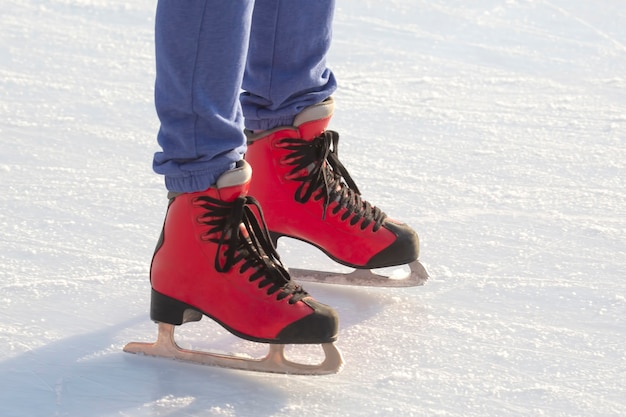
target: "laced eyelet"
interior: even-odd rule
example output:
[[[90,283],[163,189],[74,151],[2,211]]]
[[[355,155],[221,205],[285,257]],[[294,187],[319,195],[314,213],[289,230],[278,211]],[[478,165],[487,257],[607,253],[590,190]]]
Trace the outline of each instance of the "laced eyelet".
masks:
[[[356,216],[351,225],[356,225],[360,221],[367,220],[366,225],[370,222],[374,222],[376,230],[381,226],[387,215],[376,207],[372,206],[361,198],[359,190],[346,169],[338,158],[338,143],[339,135],[333,131],[325,131],[319,136],[312,139],[286,138],[279,140],[280,147],[288,151],[289,155],[280,159],[281,163],[292,165],[291,173],[282,177],[287,180],[292,180],[300,183],[294,195],[295,200],[300,203],[305,203],[311,199],[315,201],[323,201],[322,219],[326,216],[329,207],[336,202],[337,206],[331,210],[332,214],[338,214],[341,209],[347,210],[341,217],[344,222],[352,215]]]
[[[240,196],[232,202],[227,202],[207,196],[201,196],[198,201],[206,213],[196,217],[196,221],[202,223],[205,228],[199,235],[199,240],[212,242],[218,245],[214,262],[216,272],[225,273],[237,268],[242,276],[248,274],[247,278],[250,283],[256,283],[257,287],[269,296],[273,296],[278,290],[294,298],[300,299],[308,294],[291,280],[286,269],[282,264],[276,250],[267,237],[269,236],[260,205],[252,196]]]
[[[197,207],[201,207],[207,203],[200,198],[198,197],[196,197],[191,200],[192,204]]]

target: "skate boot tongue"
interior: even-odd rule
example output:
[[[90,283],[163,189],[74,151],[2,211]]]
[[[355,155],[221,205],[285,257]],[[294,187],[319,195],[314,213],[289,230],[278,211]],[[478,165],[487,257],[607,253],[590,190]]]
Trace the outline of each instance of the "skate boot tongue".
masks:
[[[323,217],[325,218],[328,207],[333,202],[339,203],[335,209],[348,208],[348,213],[355,213],[350,223],[354,225],[364,218],[362,226],[364,229],[374,220],[376,230],[381,226],[386,216],[381,210],[372,206],[361,199],[359,189],[338,157],[338,146],[339,136],[337,132],[326,130],[334,110],[334,101],[331,97],[320,103],[306,108],[294,118],[294,126],[299,130],[300,136],[299,140],[290,141],[287,137],[283,143],[291,143],[295,146],[286,146],[286,148],[294,151],[292,155],[294,164],[293,174],[304,176],[295,180],[302,182],[295,196],[296,200],[302,203],[306,202],[319,190],[324,199]],[[319,193],[315,198],[320,198]],[[298,147],[298,142],[302,147]]]
[[[218,178],[215,187],[221,200],[231,202],[240,196],[246,196],[248,193],[252,171],[251,166],[243,161],[239,161],[234,169],[227,171]]]
[[[334,100],[331,98],[328,99],[320,103],[307,107],[295,117],[293,124],[298,130],[302,139],[309,140],[321,135],[327,128],[334,111]]]

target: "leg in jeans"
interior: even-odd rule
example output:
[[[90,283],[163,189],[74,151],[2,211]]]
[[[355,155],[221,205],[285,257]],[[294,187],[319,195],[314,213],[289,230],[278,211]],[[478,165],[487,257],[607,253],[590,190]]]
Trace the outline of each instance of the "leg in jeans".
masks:
[[[330,47],[334,6],[334,0],[256,0],[254,10],[246,70],[243,85],[244,92],[241,98],[245,120],[246,128],[252,130],[264,130],[278,126],[291,125],[295,115],[308,106],[321,102],[330,96],[336,90],[336,82],[332,72],[326,67],[326,55]]]
[[[222,172],[233,167],[235,162],[241,160],[245,149],[245,140],[242,131],[243,124],[239,96],[245,65],[253,6],[253,0],[220,1],[194,0],[160,0],[157,7],[155,40],[156,48],[157,75],[155,90],[155,104],[161,124],[157,139],[163,151],[155,154],[153,165],[155,171],[165,176],[166,187],[171,191],[188,192],[204,190],[213,184]]]

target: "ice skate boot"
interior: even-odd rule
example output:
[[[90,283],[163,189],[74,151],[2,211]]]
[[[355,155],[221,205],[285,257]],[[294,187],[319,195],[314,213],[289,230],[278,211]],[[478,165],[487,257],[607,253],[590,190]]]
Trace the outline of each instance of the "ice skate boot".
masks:
[[[247,195],[251,174],[250,166],[242,160],[238,167],[222,175],[214,186],[203,192],[179,194],[170,200],[163,230],[152,261],[151,272],[152,297],[150,318],[158,323],[159,333],[156,343],[130,343],[123,349],[128,352],[167,357],[217,366],[257,371],[300,374],[324,374],[337,372],[342,364],[341,356],[333,344],[337,337],[338,317],[333,309],[316,301],[301,287],[294,283],[280,261],[270,240],[258,202]],[[174,341],[174,326],[201,319],[205,314],[234,334],[248,340],[270,344],[268,356],[261,359],[250,359],[182,349]],[[322,344],[326,357],[322,364],[312,365],[290,362],[284,357],[284,344]]]
[[[417,234],[406,224],[390,219],[385,213],[362,198],[356,185],[338,158],[338,133],[326,129],[333,112],[334,101],[330,98],[323,102],[306,108],[295,118],[293,126],[281,127],[257,133],[248,132],[248,150],[245,158],[253,167],[255,174],[251,182],[250,192],[262,203],[268,227],[276,244],[279,237],[287,236],[313,244],[338,263],[355,268],[354,272],[348,274],[326,273],[319,271],[308,271],[290,268],[293,277],[298,280],[309,280],[353,285],[406,286],[422,285],[429,276],[418,260],[419,250],[419,240]],[[370,269],[394,266],[409,264],[410,272],[398,280],[372,273]]]

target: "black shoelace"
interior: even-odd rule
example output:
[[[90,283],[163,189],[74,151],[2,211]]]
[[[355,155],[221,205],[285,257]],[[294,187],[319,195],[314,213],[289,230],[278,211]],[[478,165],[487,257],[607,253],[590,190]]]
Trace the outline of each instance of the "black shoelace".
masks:
[[[267,295],[277,294],[278,301],[291,295],[289,302],[293,304],[308,295],[304,289],[292,281],[272,243],[267,228],[260,206],[257,200],[249,196],[239,197],[233,202],[226,202],[206,196],[196,198],[196,203],[207,211],[197,220],[210,228],[203,235],[205,239],[218,245],[215,260],[215,269],[219,272],[227,272],[243,260],[238,272],[244,273],[251,268],[257,269],[249,277],[250,282],[258,281],[258,288],[267,288]],[[254,212],[251,206],[256,208],[260,222]],[[242,224],[246,234],[241,230]]]
[[[354,226],[361,221],[360,228],[365,229],[374,221],[373,231],[377,231],[387,216],[384,212],[361,198],[358,188],[346,169],[338,159],[338,144],[339,136],[337,132],[328,130],[311,141],[295,138],[286,138],[281,140],[283,147],[291,152],[286,161],[294,166],[289,174],[294,175],[293,180],[302,182],[295,193],[295,200],[305,204],[312,196],[315,200],[324,199],[323,216],[324,219],[330,203],[334,201],[338,203],[331,213],[336,214],[342,209],[347,209],[341,217],[344,221],[351,217],[350,224]],[[306,176],[297,176],[300,171],[305,169],[309,172]]]

